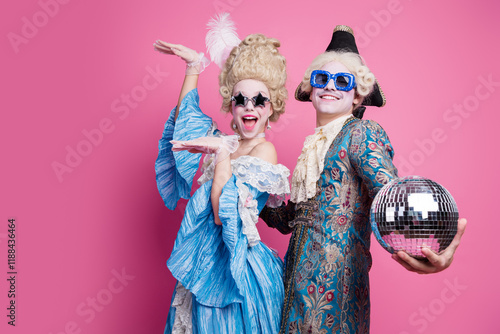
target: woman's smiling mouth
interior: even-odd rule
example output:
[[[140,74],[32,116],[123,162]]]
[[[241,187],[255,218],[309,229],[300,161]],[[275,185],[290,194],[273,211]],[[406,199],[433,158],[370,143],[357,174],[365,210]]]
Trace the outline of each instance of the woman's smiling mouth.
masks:
[[[245,115],[242,117],[243,123],[244,125],[247,130],[252,130],[258,120],[258,118],[252,115]]]

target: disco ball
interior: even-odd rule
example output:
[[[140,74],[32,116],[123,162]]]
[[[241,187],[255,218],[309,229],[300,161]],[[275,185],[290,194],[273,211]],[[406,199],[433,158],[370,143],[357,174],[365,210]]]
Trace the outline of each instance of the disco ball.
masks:
[[[411,256],[420,259],[426,258],[421,251],[423,245],[439,253],[448,247],[457,232],[458,210],[454,199],[446,189],[434,181],[417,176],[408,176],[395,179],[384,186],[375,197],[372,203],[370,217],[372,229],[376,238],[385,249],[392,253],[402,250]]]

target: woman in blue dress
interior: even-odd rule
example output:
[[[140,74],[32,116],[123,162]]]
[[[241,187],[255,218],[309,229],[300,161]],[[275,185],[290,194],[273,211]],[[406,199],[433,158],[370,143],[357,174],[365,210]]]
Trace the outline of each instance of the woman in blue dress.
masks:
[[[198,75],[207,63],[202,54],[183,46],[159,41],[155,43],[155,50],[182,58],[188,65],[178,104],[170,113],[159,146],[159,154],[155,166],[159,191],[168,209],[175,209],[179,198],[190,198],[167,266],[177,281],[164,333],[278,333],[284,295],[282,262],[273,251],[261,242],[256,226],[259,213],[265,205],[279,206],[289,190],[289,169],[277,163],[277,156],[274,146],[264,138],[270,121],[276,121],[283,112],[287,93],[285,86],[286,76],[286,60],[278,51],[279,41],[256,34],[248,36],[230,52],[219,77],[220,91],[223,98],[222,110],[233,114],[232,125],[235,135],[229,136],[220,132],[211,118],[200,111],[197,89]],[[201,153],[206,153],[199,189],[191,196],[191,186],[201,158]]]

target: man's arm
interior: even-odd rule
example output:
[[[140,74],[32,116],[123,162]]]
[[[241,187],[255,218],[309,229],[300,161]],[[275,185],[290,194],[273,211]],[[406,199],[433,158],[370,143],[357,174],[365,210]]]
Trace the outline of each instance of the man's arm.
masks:
[[[269,227],[279,229],[277,230],[283,234],[289,234],[294,230],[289,226],[289,222],[295,218],[295,203],[288,201],[288,205],[283,204],[279,207],[273,208],[266,206],[264,208],[261,212],[259,216]]]

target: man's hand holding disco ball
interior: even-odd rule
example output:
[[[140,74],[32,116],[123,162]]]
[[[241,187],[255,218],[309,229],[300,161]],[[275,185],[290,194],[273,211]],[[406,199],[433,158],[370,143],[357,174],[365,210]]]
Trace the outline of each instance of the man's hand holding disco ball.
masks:
[[[449,246],[445,249],[443,253],[439,255],[428,248],[422,248],[422,253],[424,254],[428,261],[423,261],[412,257],[403,251],[399,251],[393,254],[392,258],[408,270],[420,274],[426,274],[437,273],[446,269],[451,265],[456,250],[460,243],[461,238],[465,231],[467,221],[464,217],[458,220],[457,233]]]
[[[371,206],[370,217],[371,224],[374,235],[380,244],[391,253],[394,260],[410,271],[422,274],[436,273],[444,270],[451,265],[456,250],[459,245],[467,223],[466,218],[458,219],[459,215],[457,206],[451,194],[442,186],[436,182],[419,176],[407,176],[400,178],[394,179],[383,187],[376,195]]]

